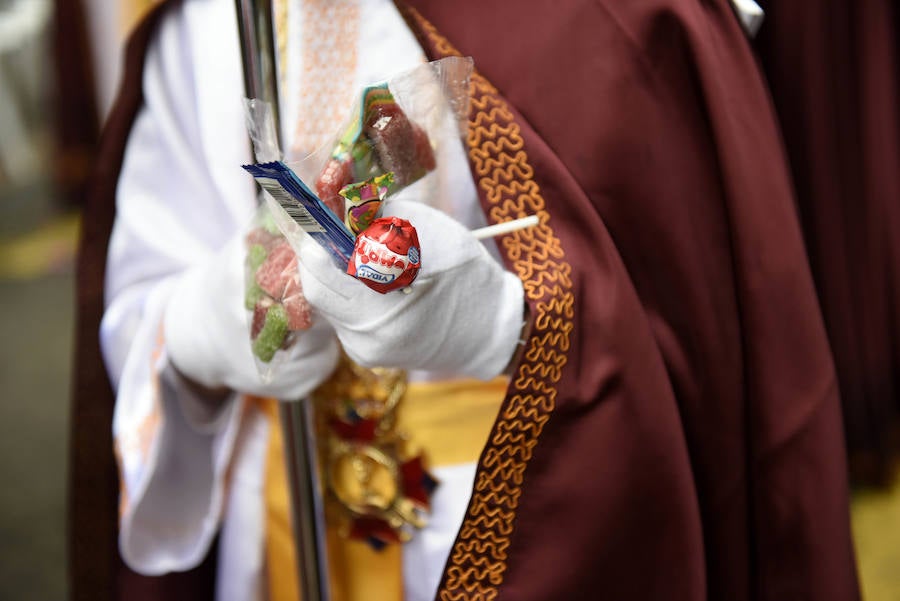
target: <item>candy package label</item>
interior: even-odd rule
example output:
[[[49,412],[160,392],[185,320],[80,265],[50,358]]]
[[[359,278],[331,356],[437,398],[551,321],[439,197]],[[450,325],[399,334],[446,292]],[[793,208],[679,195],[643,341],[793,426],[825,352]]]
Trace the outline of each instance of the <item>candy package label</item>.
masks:
[[[250,173],[256,180],[278,203],[288,216],[333,256],[337,264],[345,268],[351,258],[355,242],[355,237],[343,222],[338,219],[289,167],[280,161],[245,166],[244,169]]]
[[[295,222],[300,226],[302,230],[308,233],[318,233],[327,232],[326,228],[316,220],[310,212],[300,203],[295,200],[281,185],[278,180],[270,178],[259,177],[255,179],[263,188],[277,200],[279,204],[292,219]]]

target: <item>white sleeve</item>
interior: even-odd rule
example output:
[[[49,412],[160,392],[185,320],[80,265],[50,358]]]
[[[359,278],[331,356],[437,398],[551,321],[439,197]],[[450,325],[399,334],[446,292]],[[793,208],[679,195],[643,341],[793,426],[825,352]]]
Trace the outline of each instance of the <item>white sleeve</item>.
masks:
[[[199,424],[186,418],[180,404],[191,401],[177,379],[170,377],[161,326],[163,313],[173,286],[188,267],[210,256],[249,221],[255,205],[252,181],[239,166],[250,160],[243,122],[240,65],[232,7],[226,3],[202,2],[181,4],[164,16],[146,59],[143,80],[145,104],[135,122],[127,146],[117,192],[117,214],[109,246],[106,280],[106,308],[100,331],[102,352],[117,395],[113,427],[121,480],[120,545],[123,558],[132,569],[148,575],[188,569],[202,561],[217,530],[223,506],[225,479],[240,419],[240,403],[231,398],[219,413]]]

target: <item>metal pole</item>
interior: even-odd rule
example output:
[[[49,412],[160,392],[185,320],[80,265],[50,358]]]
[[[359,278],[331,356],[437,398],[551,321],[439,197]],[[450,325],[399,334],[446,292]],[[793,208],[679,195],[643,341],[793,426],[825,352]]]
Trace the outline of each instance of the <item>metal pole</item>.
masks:
[[[325,537],[323,498],[318,469],[315,433],[314,406],[310,400],[295,402],[284,402],[280,404],[288,477],[291,487],[292,515],[295,526],[294,531],[297,550],[299,577],[303,601],[326,601],[330,599],[327,556],[327,545]]]
[[[329,601],[327,554],[321,480],[319,476],[312,401],[281,402],[280,407],[288,482],[290,489],[291,514],[297,553],[297,568],[301,597],[305,601]],[[266,100],[270,104],[280,148],[280,119],[277,70],[271,0],[235,0],[237,11],[246,97]]]
[[[245,89],[247,98],[264,100],[270,104],[274,119],[276,133],[281,148],[280,114],[278,90],[278,82],[272,6],[271,0],[235,0],[238,20]]]

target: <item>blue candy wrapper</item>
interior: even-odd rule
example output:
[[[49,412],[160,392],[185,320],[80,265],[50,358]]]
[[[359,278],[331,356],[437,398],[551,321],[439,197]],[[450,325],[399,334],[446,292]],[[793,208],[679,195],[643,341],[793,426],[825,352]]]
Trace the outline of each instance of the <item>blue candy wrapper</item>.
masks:
[[[342,271],[346,269],[351,258],[356,238],[347,227],[289,167],[279,160],[266,163],[242,166],[278,204],[297,226],[308,234],[328,252]]]

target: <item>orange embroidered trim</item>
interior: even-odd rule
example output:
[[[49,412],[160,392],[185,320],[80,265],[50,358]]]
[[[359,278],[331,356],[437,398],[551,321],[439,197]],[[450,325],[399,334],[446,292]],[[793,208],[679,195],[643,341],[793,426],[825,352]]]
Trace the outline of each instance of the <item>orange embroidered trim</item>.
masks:
[[[274,15],[274,31],[277,56],[278,83],[281,90],[279,95],[284,94],[284,86],[287,76],[288,40],[289,36],[288,17],[288,4],[289,0],[275,0],[273,9]]]
[[[151,444],[156,437],[162,424],[161,410],[159,404],[159,397],[158,386],[154,386],[154,404],[151,411],[132,432],[122,435],[114,441],[114,455],[117,461],[119,476],[119,514],[121,519],[130,506],[130,498],[125,484],[124,471],[124,453],[137,453],[141,458],[141,462],[145,462],[149,454]]]
[[[360,10],[355,0],[303,0],[301,32],[302,55],[301,88],[298,109],[298,117],[292,148],[293,156],[304,156],[331,141],[349,111],[356,78],[357,51],[360,22]]]
[[[492,223],[537,214],[541,225],[505,236],[500,243],[521,279],[536,318],[524,357],[513,380],[478,469],[471,503],[456,542],[451,552],[439,598],[443,601],[496,599],[507,565],[507,555],[526,468],[544,427],[555,407],[558,383],[566,363],[573,323],[574,309],[570,264],[566,262],[560,240],[554,234],[539,185],[535,182],[519,127],[509,106],[489,82],[476,72],[472,79],[468,136],[469,154],[478,185],[488,201],[488,218]],[[459,55],[459,51],[416,11],[410,10],[410,15],[438,54]]]
[[[163,418],[162,414],[160,385],[158,375],[154,375],[152,383],[152,393],[153,397],[151,410],[133,430],[126,433],[122,433],[113,440],[113,450],[119,474],[119,514],[120,520],[130,506],[130,499],[125,485],[124,468],[124,453],[137,453],[141,458],[141,462],[146,462],[150,447],[159,430]],[[151,353],[150,362],[151,374],[155,374],[155,368],[159,361],[164,344],[163,328],[161,324],[158,329],[154,347]]]
[[[127,489],[125,485],[124,467],[122,451],[118,440],[113,440],[113,450],[118,476],[119,491],[118,516],[120,523],[130,505],[130,500]]]

